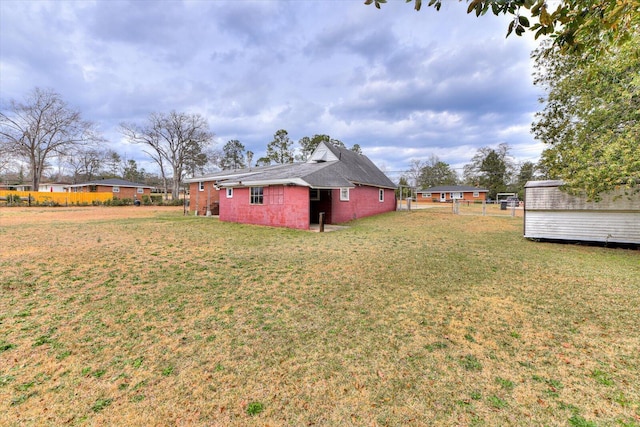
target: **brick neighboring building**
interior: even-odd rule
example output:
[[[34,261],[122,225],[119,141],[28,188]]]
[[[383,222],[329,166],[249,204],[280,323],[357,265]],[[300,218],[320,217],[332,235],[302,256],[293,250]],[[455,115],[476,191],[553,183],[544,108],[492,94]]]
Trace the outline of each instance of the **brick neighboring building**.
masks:
[[[92,181],[78,184],[68,185],[69,192],[112,192],[114,198],[123,199],[127,198],[132,200],[137,198],[141,199],[143,195],[150,196],[152,187],[147,185],[133,182],[121,179],[113,178],[115,179],[105,179]]]
[[[435,203],[442,202],[452,202],[453,200],[464,201],[477,201],[481,202],[487,199],[488,190],[487,189],[470,186],[449,185],[447,186],[438,186],[420,190],[416,192],[417,196],[416,201],[421,202]]]
[[[319,144],[307,162],[275,165],[220,172],[187,180],[190,184],[190,210],[201,214],[209,210],[214,215],[218,210],[220,220],[233,222],[303,229],[309,229],[311,223],[318,223],[320,214],[324,212],[324,223],[333,224],[396,210],[395,189],[396,185],[365,156],[324,142]]]

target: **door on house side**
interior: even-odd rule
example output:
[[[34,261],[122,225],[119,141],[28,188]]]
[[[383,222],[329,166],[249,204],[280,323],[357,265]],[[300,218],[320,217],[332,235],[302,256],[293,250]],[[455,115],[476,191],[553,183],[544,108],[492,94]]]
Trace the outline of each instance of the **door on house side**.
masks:
[[[441,193],[440,201],[442,202],[446,202],[446,193],[444,192]]]
[[[310,189],[310,224],[317,224],[319,221],[319,212],[325,212],[324,220],[325,224],[331,224],[331,215],[332,203],[331,190],[321,189],[313,190],[315,189]]]

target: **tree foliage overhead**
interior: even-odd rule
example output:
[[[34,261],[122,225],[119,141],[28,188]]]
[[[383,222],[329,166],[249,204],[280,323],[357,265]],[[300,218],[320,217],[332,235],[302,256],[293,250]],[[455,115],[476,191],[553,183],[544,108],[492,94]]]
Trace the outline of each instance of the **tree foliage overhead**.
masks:
[[[163,113],[151,113],[145,125],[126,123],[120,124],[121,132],[130,142],[145,145],[147,149],[145,151],[159,167],[165,188],[167,187],[167,168],[171,169],[172,175],[172,198],[177,198],[181,184],[187,172],[193,172],[207,163],[208,159],[205,150],[211,143],[213,135],[205,118],[198,114],[180,113],[173,111],[167,114]]]
[[[544,0],[465,0],[468,4],[467,13],[473,13],[477,16],[482,16],[489,12],[495,15],[512,15],[513,19],[508,24],[507,37],[514,32],[519,36],[528,31],[534,31],[536,39],[543,34],[553,36],[556,45],[565,50],[595,54],[601,53],[610,45],[618,45],[633,36],[640,29],[640,2],[636,0],[562,0],[557,3]],[[425,2],[428,6],[440,10],[444,0],[404,0],[408,3],[413,2],[415,10],[419,11]],[[378,9],[388,0],[365,0],[365,5],[373,4]]]
[[[44,171],[49,165],[49,161],[53,158],[70,154],[79,147],[102,141],[101,137],[95,131],[93,123],[82,119],[80,113],[72,108],[62,99],[61,95],[52,90],[36,88],[26,97],[24,102],[9,100],[8,108],[0,110],[0,151],[5,157],[13,156],[24,159],[29,162],[32,188],[37,191]]]
[[[532,129],[536,138],[549,146],[542,153],[541,165],[551,177],[563,179],[567,184],[568,190],[574,193],[585,193],[589,197],[597,200],[599,194],[621,186],[636,190],[640,184],[640,35],[635,35],[629,42],[611,49],[609,54],[589,63],[582,62],[576,55],[562,51],[555,46],[544,45],[534,53],[537,60],[536,84],[543,86],[547,91],[547,97],[541,100],[545,106],[537,115]]]

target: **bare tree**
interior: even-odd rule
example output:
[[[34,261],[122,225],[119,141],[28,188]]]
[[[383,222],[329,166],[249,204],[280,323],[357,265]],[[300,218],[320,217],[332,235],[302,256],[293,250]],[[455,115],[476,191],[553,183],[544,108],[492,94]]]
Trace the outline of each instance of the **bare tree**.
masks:
[[[405,176],[407,180],[409,185],[416,188],[419,184],[419,179],[423,169],[427,164],[426,162],[418,159],[410,159],[410,165],[409,170],[406,171]]]
[[[108,155],[106,151],[101,151],[93,148],[85,149],[84,148],[76,151],[66,157],[65,162],[72,174],[72,179],[74,184],[78,183],[81,180],[86,181],[90,181],[94,179],[102,168],[106,161]]]
[[[2,144],[0,144],[0,176],[3,172],[3,171],[7,170],[12,159],[11,158],[8,152],[5,153],[2,149]]]
[[[198,114],[177,113],[173,111],[167,114],[161,113],[151,113],[145,126],[129,123],[122,123],[120,127],[123,134],[130,142],[145,145],[147,149],[143,150],[159,167],[166,195],[168,184],[167,172],[170,168],[172,175],[172,199],[177,198],[183,180],[187,172],[204,166],[208,159],[204,152],[213,140],[213,133],[209,131],[208,121]]]
[[[24,103],[13,100],[10,101],[7,108],[0,111],[0,143],[3,147],[2,151],[19,158],[23,158],[29,162],[33,190],[37,191],[43,172],[52,158],[65,155],[75,148],[102,140],[96,132],[92,123],[88,121],[82,120],[80,113],[70,107],[64,102],[59,94],[52,90],[35,88],[27,97]]]

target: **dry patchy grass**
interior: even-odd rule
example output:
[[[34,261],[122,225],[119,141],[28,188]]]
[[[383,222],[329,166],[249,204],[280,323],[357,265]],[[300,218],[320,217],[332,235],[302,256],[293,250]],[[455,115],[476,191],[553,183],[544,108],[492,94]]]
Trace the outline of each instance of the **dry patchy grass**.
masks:
[[[394,213],[353,222],[348,229],[324,234],[223,223],[211,218],[183,217],[181,209],[81,208],[77,210],[0,210],[0,424],[7,425],[392,425],[638,425],[640,421],[640,313],[640,252],[632,250],[536,243],[521,239],[522,218],[455,216],[431,210]]]

